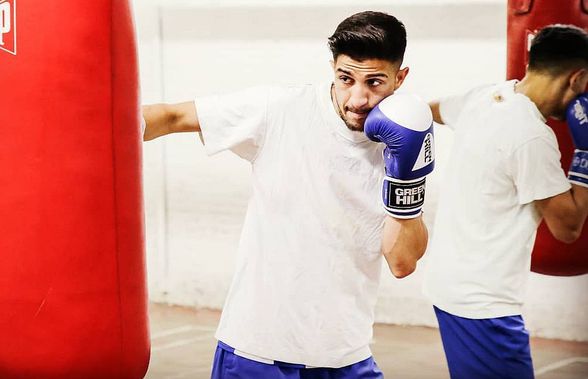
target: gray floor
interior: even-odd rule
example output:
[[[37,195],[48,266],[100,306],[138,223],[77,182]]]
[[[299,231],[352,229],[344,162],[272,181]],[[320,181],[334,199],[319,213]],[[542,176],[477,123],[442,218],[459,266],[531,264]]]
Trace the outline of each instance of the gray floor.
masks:
[[[193,379],[208,378],[215,345],[213,334],[220,315],[218,311],[201,310],[152,304],[150,308],[152,343],[152,359],[146,379]],[[445,379],[449,378],[437,329],[421,327],[407,327],[376,324],[372,349],[378,364],[388,378],[417,379]],[[588,343],[581,343],[533,338],[531,344],[537,379],[588,379]]]

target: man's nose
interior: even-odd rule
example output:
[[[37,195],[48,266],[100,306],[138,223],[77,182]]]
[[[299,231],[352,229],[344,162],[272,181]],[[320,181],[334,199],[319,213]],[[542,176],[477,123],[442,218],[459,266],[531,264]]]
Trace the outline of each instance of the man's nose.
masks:
[[[368,105],[369,101],[369,93],[366,87],[362,85],[355,85],[352,89],[351,95],[349,101],[349,107],[355,110],[359,110],[363,109]]]

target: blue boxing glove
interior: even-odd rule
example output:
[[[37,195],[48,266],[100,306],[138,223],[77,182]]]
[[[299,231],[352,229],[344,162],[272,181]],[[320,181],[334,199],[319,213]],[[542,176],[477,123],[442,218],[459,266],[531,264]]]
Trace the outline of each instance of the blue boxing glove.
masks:
[[[390,215],[396,218],[413,218],[419,216],[424,202],[425,192],[425,176],[432,172],[434,165],[434,142],[432,113],[427,103],[414,95],[406,94],[395,94],[384,99],[371,111],[366,119],[364,129],[366,134],[372,141],[385,143],[386,147],[383,152],[386,176],[383,183],[382,195],[385,208]]]
[[[569,180],[573,183],[581,186],[588,187],[588,93],[579,96],[572,101],[568,106],[566,114],[567,122],[571,132],[573,141],[576,148],[573,157],[571,166],[568,175]]]

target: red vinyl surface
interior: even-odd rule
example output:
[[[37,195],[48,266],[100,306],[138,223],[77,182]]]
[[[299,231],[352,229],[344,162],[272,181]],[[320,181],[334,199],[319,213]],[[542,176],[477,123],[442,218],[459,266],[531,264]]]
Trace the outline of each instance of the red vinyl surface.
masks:
[[[0,50],[0,137],[2,144],[0,151],[0,255],[0,378],[119,379],[143,378],[148,366],[150,345],[148,331],[141,173],[141,141],[139,123],[138,78],[134,27],[128,2],[124,0],[59,1],[7,0],[16,5],[16,56]]]

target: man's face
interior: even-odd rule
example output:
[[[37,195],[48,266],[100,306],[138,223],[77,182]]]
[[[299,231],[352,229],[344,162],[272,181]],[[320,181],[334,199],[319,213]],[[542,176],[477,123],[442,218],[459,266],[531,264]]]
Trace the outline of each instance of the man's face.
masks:
[[[333,104],[342,119],[350,130],[360,132],[364,131],[364,123],[369,111],[377,105],[381,100],[390,95],[401,85],[408,73],[408,68],[399,69],[399,64],[379,59],[367,59],[360,62],[345,55],[340,55],[332,64],[335,76],[332,94]]]

